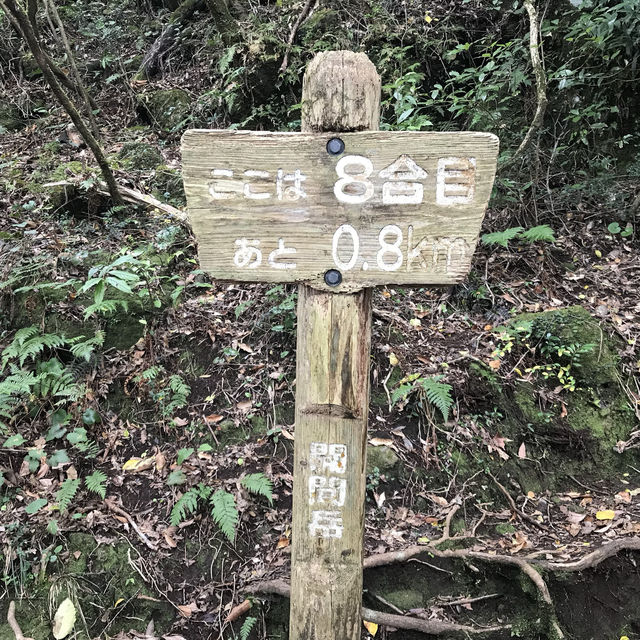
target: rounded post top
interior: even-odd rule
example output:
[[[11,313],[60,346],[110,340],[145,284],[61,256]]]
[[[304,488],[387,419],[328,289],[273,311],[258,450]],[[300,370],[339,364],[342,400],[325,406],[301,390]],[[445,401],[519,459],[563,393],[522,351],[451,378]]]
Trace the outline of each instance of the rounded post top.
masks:
[[[302,130],[308,132],[377,130],[379,126],[380,108],[381,82],[375,67],[366,54],[349,51],[330,51],[318,53],[308,65],[303,79],[302,110]]]

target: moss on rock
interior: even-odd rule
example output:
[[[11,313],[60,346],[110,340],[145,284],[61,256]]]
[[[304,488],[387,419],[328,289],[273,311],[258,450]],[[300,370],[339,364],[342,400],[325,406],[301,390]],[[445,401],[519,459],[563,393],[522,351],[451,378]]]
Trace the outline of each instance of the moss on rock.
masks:
[[[143,142],[129,142],[124,144],[118,155],[122,159],[133,169],[138,170],[147,170],[154,169],[158,166],[164,164],[164,158],[158,149],[153,145]]]
[[[16,131],[24,127],[25,123],[20,110],[15,106],[8,103],[0,106],[0,134],[4,128],[5,131]]]
[[[173,89],[163,89],[143,94],[138,97],[140,107],[154,125],[167,132],[172,132],[178,129],[187,118],[190,112],[191,106],[191,100],[187,93],[181,89],[175,88]]]
[[[367,462],[366,466],[367,474],[372,474],[376,467],[381,473],[390,473],[397,470],[400,460],[398,456],[391,448],[384,446],[375,447],[373,446],[367,446]]]

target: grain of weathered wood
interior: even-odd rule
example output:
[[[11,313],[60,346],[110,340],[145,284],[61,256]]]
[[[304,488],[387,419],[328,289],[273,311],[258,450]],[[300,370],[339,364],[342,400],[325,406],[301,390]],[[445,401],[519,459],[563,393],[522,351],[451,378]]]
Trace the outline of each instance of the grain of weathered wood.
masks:
[[[293,503],[292,586],[290,640],[354,640],[360,637],[360,613],[362,586],[363,527],[364,517],[366,430],[369,395],[370,311],[370,290],[354,295],[333,295],[302,286],[299,291],[296,414]],[[344,504],[339,507],[321,503],[309,488],[313,477],[332,478],[343,487]],[[318,530],[314,536],[310,530],[314,511],[333,511],[340,519],[341,537],[330,537],[332,531]],[[327,445],[327,457],[340,455],[333,445],[344,446],[343,466],[334,472],[319,470],[312,446]],[[341,500],[338,488],[337,503]]]
[[[468,272],[495,175],[498,141],[492,134],[468,132],[265,133],[261,132],[188,130],[183,138],[183,170],[190,218],[198,241],[201,266],[219,279],[273,282],[306,282],[325,289],[323,276],[327,269],[340,269],[344,281],[337,290],[345,292],[383,284],[450,284],[460,281]],[[326,143],[335,136],[345,143],[345,151],[337,156],[327,153]],[[364,99],[344,101],[345,106],[370,103]],[[333,124],[342,119],[327,110]],[[340,104],[332,92],[330,107]],[[304,102],[319,109],[317,99]],[[277,252],[281,242],[287,253]]]

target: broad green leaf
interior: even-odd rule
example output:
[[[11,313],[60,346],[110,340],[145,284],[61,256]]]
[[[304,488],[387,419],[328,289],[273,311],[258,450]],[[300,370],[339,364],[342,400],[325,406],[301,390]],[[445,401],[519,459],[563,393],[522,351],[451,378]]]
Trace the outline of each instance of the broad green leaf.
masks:
[[[37,512],[47,504],[47,500],[44,498],[40,498],[31,502],[25,506],[25,512],[30,515],[34,514]]]

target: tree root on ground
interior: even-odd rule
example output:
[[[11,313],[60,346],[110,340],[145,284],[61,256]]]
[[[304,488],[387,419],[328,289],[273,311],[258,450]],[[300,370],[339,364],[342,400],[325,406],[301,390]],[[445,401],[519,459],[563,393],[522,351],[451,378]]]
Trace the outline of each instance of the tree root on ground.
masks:
[[[616,540],[599,548],[578,561],[568,562],[540,561],[532,557],[526,558],[503,555],[466,549],[441,549],[437,546],[448,540],[461,540],[465,538],[449,538],[449,527],[446,526],[442,538],[427,545],[415,545],[406,549],[379,554],[365,558],[363,566],[367,569],[405,562],[417,555],[427,553],[439,558],[451,559],[476,560],[489,564],[509,565],[519,568],[531,581],[539,592],[541,598],[548,608],[550,630],[558,640],[566,637],[556,617],[554,604],[545,580],[535,567],[551,571],[582,571],[597,566],[605,560],[623,551],[640,550],[640,537]],[[471,627],[443,621],[423,620],[406,616],[387,614],[362,607],[362,615],[365,620],[402,629],[415,630],[434,635],[456,632],[471,634],[479,634],[501,630],[509,629],[510,625],[491,627]],[[285,580],[273,580],[253,584],[244,589],[249,593],[262,593],[280,595],[289,598],[290,586]],[[453,508],[447,518],[449,523],[457,508]]]
[[[15,640],[34,640],[31,638],[25,637],[19,625],[16,620],[15,615],[15,602],[11,601],[8,608],[7,617],[7,621],[13,632],[15,636]]]
[[[426,634],[437,635],[448,633],[465,633],[475,635],[511,629],[511,625],[502,625],[487,627],[472,627],[467,625],[435,620],[427,620],[401,615],[389,614],[362,607],[362,619],[368,621],[400,629],[421,631]],[[245,589],[248,593],[259,593],[277,595],[290,598],[290,585],[284,580],[273,580],[254,584]]]

